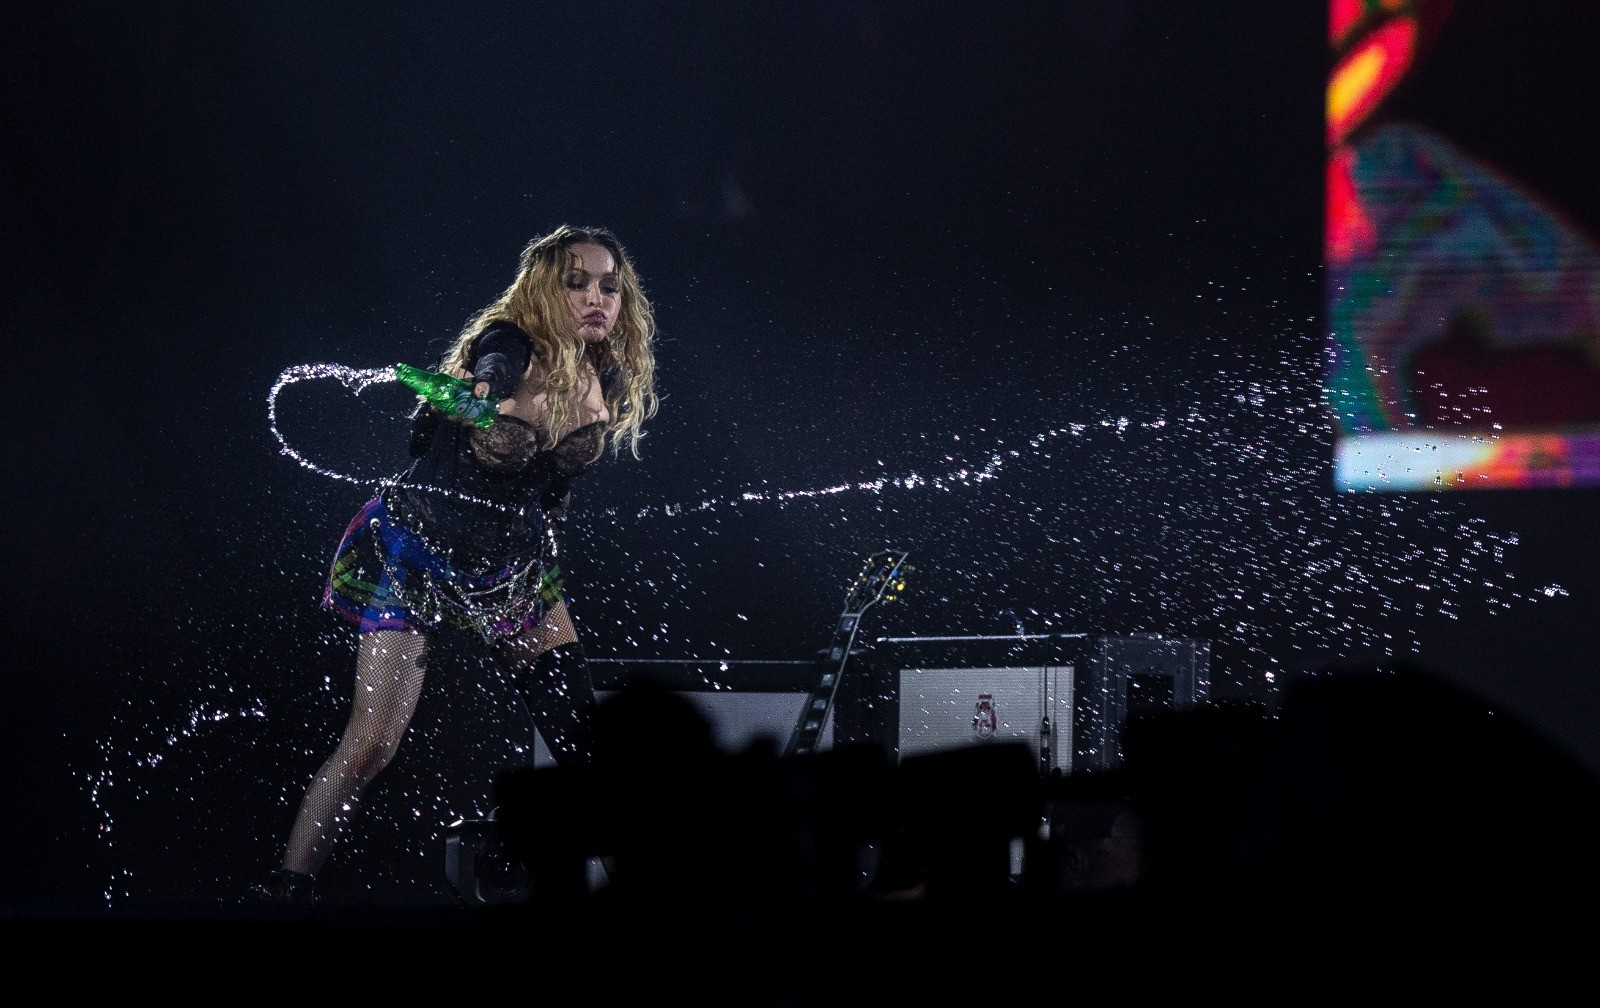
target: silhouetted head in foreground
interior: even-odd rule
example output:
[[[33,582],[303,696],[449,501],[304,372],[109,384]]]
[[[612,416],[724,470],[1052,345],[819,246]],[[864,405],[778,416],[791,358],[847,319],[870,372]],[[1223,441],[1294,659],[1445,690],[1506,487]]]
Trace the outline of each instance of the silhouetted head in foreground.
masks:
[[[1590,773],[1526,723],[1430,670],[1405,664],[1380,669],[1333,669],[1294,684],[1262,747],[1238,834],[1242,862],[1284,882],[1369,893],[1393,888],[1487,898],[1518,898],[1535,891],[1593,890],[1596,884],[1595,851],[1600,848],[1600,787]]]
[[[685,696],[648,677],[631,681],[599,703],[595,717],[596,769],[621,770],[654,775],[664,770],[694,771],[719,754],[710,720]]]

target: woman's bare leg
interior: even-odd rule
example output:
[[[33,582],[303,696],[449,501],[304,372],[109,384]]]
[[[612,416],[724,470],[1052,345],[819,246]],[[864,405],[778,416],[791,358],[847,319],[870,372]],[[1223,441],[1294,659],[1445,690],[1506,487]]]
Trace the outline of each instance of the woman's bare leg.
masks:
[[[350,719],[337,749],[315,775],[302,802],[288,842],[283,869],[312,876],[322,867],[339,832],[348,821],[368,785],[392,760],[417,705],[423,681],[428,640],[424,634],[401,631],[375,631],[361,635],[358,650],[355,688]]]

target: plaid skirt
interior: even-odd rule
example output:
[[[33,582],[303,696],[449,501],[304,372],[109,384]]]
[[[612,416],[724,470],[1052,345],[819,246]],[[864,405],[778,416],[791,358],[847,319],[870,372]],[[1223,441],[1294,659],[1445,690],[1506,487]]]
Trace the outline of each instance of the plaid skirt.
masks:
[[[335,552],[323,594],[322,606],[354,625],[362,633],[378,630],[424,631],[450,627],[478,632],[490,641],[542,625],[554,605],[567,600],[559,569],[541,557],[513,564],[479,575],[458,569],[428,545],[419,534],[391,516],[380,495],[367,502],[349,524]]]

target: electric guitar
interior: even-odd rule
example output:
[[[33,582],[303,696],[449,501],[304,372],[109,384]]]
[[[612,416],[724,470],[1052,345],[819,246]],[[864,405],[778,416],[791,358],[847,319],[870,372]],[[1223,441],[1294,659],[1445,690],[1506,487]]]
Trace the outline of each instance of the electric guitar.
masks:
[[[883,550],[870,556],[846,596],[843,611],[835,624],[829,646],[819,652],[817,681],[799,715],[784,752],[785,757],[803,756],[813,752],[832,708],[841,678],[851,655],[861,618],[868,609],[881,602],[894,602],[904,590],[906,575],[913,569],[905,565],[907,551]]]

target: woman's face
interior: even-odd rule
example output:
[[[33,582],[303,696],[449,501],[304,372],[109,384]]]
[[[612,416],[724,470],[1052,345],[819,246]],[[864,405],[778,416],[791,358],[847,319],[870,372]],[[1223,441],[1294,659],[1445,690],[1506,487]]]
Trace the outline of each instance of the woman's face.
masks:
[[[574,261],[563,278],[567,303],[577,327],[577,332],[585,343],[597,343],[607,338],[615,326],[620,308],[620,283],[617,273],[617,265],[609,249],[598,243],[578,242],[568,247]]]

